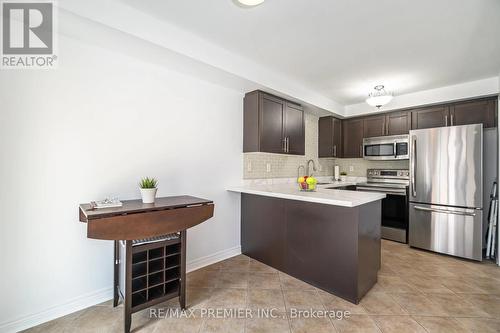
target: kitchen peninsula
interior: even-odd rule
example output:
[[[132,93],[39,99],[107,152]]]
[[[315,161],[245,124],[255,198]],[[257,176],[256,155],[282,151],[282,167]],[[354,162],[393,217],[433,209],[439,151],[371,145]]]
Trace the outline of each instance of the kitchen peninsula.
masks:
[[[377,281],[377,273],[380,267],[381,201],[386,194],[333,189],[336,185],[321,186],[314,192],[300,192],[296,184],[280,184],[278,185],[252,185],[230,188],[229,191],[241,193],[241,239],[242,253],[286,273],[324,290],[357,304]]]

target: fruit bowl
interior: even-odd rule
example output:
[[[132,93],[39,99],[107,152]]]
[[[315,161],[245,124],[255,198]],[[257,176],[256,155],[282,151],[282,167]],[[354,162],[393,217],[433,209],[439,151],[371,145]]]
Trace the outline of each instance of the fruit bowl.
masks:
[[[317,180],[313,177],[303,176],[305,177],[299,177],[297,181],[299,188],[300,191],[309,192],[314,192],[316,189]]]
[[[307,192],[315,192],[316,190],[316,186],[312,184],[308,184],[305,182],[301,182],[303,183],[298,183],[300,191]]]

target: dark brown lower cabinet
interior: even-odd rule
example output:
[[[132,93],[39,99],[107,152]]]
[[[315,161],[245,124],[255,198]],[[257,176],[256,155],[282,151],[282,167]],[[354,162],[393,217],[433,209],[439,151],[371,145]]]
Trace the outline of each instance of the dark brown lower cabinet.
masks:
[[[381,200],[352,208],[246,194],[241,194],[241,236],[242,252],[248,256],[319,288],[357,304],[377,281],[377,273],[380,267]]]

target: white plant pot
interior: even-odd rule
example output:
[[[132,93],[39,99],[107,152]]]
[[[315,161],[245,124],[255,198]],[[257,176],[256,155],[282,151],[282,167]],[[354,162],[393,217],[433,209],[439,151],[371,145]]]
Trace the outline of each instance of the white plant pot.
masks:
[[[154,203],[157,191],[157,188],[146,189],[140,188],[141,195],[143,203],[147,204]]]

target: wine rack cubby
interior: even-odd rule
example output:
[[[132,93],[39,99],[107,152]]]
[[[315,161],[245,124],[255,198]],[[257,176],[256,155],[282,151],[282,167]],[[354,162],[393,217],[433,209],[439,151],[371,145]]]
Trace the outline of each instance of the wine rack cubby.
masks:
[[[132,312],[137,311],[180,295],[182,274],[185,269],[183,266],[182,240],[180,235],[168,235],[168,239],[151,242],[147,240],[143,243],[135,241],[133,246],[130,247],[131,255],[129,256],[131,262],[129,273],[124,272],[122,280],[120,284],[120,292],[123,294],[127,292],[126,283],[126,279],[130,279],[130,286],[131,308]],[[126,251],[126,246],[121,246],[121,258],[127,258]],[[127,265],[121,265],[124,271]]]

